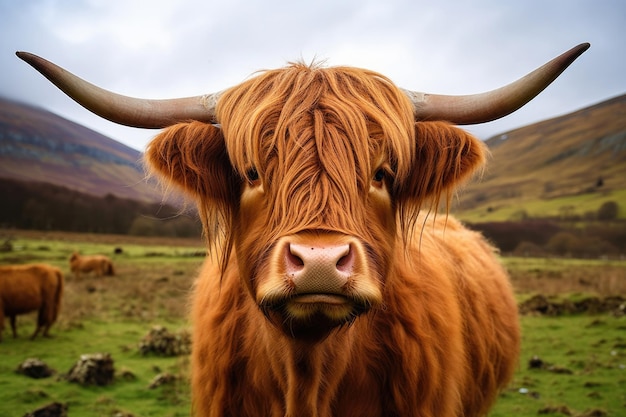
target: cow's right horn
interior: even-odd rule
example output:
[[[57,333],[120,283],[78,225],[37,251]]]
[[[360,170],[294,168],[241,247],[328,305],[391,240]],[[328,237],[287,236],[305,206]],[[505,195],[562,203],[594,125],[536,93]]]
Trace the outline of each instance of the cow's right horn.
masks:
[[[92,112],[115,123],[133,127],[146,128],[163,128],[183,121],[194,120],[215,123],[215,107],[220,93],[184,98],[157,100],[133,98],[121,95],[105,90],[86,81],[58,66],[38,56],[27,52],[16,52],[17,56],[32,66],[60,89],[77,102]]]
[[[404,90],[414,106],[415,120],[442,120],[461,125],[484,123],[503,117],[515,111],[527,103],[543,90],[553,81],[576,59],[590,47],[590,43],[583,43],[562,54],[518,80],[503,87],[485,93],[460,96],[440,95]]]

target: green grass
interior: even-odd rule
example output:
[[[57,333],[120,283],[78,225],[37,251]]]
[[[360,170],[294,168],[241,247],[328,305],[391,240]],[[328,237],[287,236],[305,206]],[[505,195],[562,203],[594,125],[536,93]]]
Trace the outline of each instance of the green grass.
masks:
[[[570,217],[575,216],[584,217],[586,213],[591,212],[596,213],[603,203],[610,201],[616,202],[619,208],[618,219],[626,219],[626,190],[621,189],[603,193],[604,192],[585,193],[548,199],[542,199],[537,197],[519,198],[512,198],[500,201],[490,201],[471,209],[465,210],[455,210],[454,214],[465,222],[474,223],[496,221],[512,221],[519,220],[524,216],[531,218],[560,218],[565,215]],[[463,199],[462,193],[459,199]]]
[[[56,401],[69,404],[69,416],[112,416],[118,413],[136,416],[190,416],[190,400],[188,378],[188,356],[174,357],[141,356],[138,344],[154,325],[165,326],[171,333],[187,329],[187,297],[194,276],[203,259],[200,255],[205,251],[202,242],[190,240],[130,239],[125,237],[65,234],[43,234],[40,238],[31,232],[12,238],[13,251],[0,253],[0,264],[42,262],[58,266],[65,274],[66,282],[60,318],[51,329],[52,338],[38,338],[32,342],[28,337],[34,331],[35,313],[18,317],[19,339],[13,339],[7,321],[3,341],[0,345],[0,417],[22,416],[43,405]],[[113,384],[103,387],[84,387],[67,381],[63,377],[79,359],[81,354],[108,353],[113,357],[116,377]],[[112,257],[117,274],[112,277],[86,276],[77,281],[70,273],[68,258],[74,249],[86,254],[101,253]],[[56,376],[37,380],[15,373],[18,365],[28,358],[38,358],[57,371]],[[159,372],[168,372],[179,377],[176,383],[152,389],[147,387]],[[118,246],[123,248],[123,254],[113,255],[113,249]],[[130,372],[135,378],[127,378]]]
[[[502,262],[509,271],[535,271],[539,272],[558,271],[567,271],[573,268],[581,268],[585,267],[594,268],[600,268],[610,266],[622,268],[626,269],[626,260],[618,259],[578,259],[574,258],[568,259],[561,258],[503,257]]]
[[[51,330],[52,338],[27,339],[32,332],[35,318],[33,314],[18,317],[19,339],[13,339],[6,328],[0,348],[0,416],[19,417],[53,401],[68,403],[70,417],[131,415],[135,417],[156,416],[190,416],[190,394],[188,382],[188,356],[172,357],[141,356],[137,346],[153,325],[162,325],[172,332],[188,329],[188,293],[203,257],[195,256],[204,250],[200,242],[177,240],[165,242],[156,239],[140,241],[127,238],[86,235],[46,235],[42,237],[29,234],[14,237],[14,251],[0,253],[0,264],[42,261],[60,266],[66,275],[66,286],[61,316]],[[566,407],[573,416],[582,416],[586,410],[604,410],[609,417],[626,416],[626,318],[605,314],[552,317],[522,316],[523,342],[519,368],[509,388],[502,393],[489,417],[511,416],[530,417],[549,407]],[[535,293],[550,293],[565,297],[581,297],[588,294],[626,294],[626,261],[525,258],[503,258],[520,299]],[[84,353],[111,353],[117,376],[112,384],[104,387],[84,387],[61,378]],[[69,274],[67,258],[76,247],[83,253],[107,253],[115,260],[116,276],[98,278],[89,276],[77,281]],[[15,369],[27,358],[39,358],[57,371],[56,376],[37,380],[15,373]],[[175,384],[149,390],[148,385],[159,372],[168,372],[180,377]],[[534,356],[572,373],[557,373],[546,370],[528,369],[528,360]],[[123,246],[124,254],[112,256],[113,247]],[[135,378],[124,378],[130,372]]]
[[[0,415],[9,417],[22,415],[52,401],[68,402],[71,416],[101,416],[123,411],[138,416],[188,416],[190,411],[188,385],[184,379],[174,386],[148,389],[149,382],[159,373],[154,368],[184,376],[188,364],[185,357],[176,358],[144,357],[138,353],[138,344],[150,325],[146,323],[95,321],[85,321],[79,328],[54,331],[54,338],[31,341],[24,336],[32,331],[32,326],[21,326],[22,337],[16,340],[9,338],[0,346]],[[589,409],[607,410],[609,416],[619,416],[626,411],[626,319],[603,315],[599,316],[534,317],[522,317],[523,345],[519,369],[512,384],[500,397],[490,416],[535,416],[539,410],[551,406],[566,406],[576,414]],[[114,359],[117,376],[113,384],[106,387],[82,387],[55,377],[35,380],[13,373],[18,363],[26,358],[37,357],[62,374],[68,371],[82,353],[109,352]],[[560,374],[545,370],[529,370],[527,364],[532,356],[538,356],[545,362],[570,370],[572,374]],[[118,375],[123,371],[130,371],[136,376],[136,380],[125,380]],[[184,322],[167,324],[171,331],[185,327]],[[520,389],[528,390],[527,394],[520,393]]]
[[[105,254],[114,260],[129,260],[136,261],[140,260],[154,262],[165,262],[173,258],[190,258],[202,256],[205,252],[205,248],[200,240],[181,240],[186,246],[182,246],[176,239],[170,239],[174,244],[136,243],[125,242],[119,246],[124,251],[120,254],[114,254],[114,249],[118,245],[89,240],[81,241],[74,240],[76,235],[70,234],[61,234],[65,236],[72,237],[72,239],[55,237],[43,239],[39,238],[21,237],[12,239],[13,250],[8,252],[0,252],[0,263],[4,264],[15,263],[42,262],[51,264],[69,270],[68,259],[75,250],[84,255],[95,254]],[[137,239],[146,242],[150,242],[150,239]],[[97,239],[97,236],[91,238]]]
[[[32,326],[21,326],[22,337],[15,340],[9,337],[0,345],[0,415],[7,417],[21,416],[43,405],[56,401],[68,404],[69,416],[111,416],[118,412],[131,413],[135,416],[188,416],[190,412],[188,383],[185,379],[187,364],[186,357],[179,358],[145,357],[139,353],[138,346],[141,339],[147,332],[149,323],[109,322],[92,320],[82,322],[78,328],[54,331],[54,338],[31,341],[25,336],[33,330]],[[84,353],[110,353],[114,361],[116,376],[113,384],[103,387],[85,387],[66,381],[63,377]],[[14,372],[17,367],[26,358],[38,358],[57,371],[55,376],[35,380]],[[159,372],[169,372],[183,378],[174,385],[159,387],[155,389],[148,388],[151,381]],[[170,324],[167,329],[175,331],[185,323]],[[130,371],[135,378],[124,378]]]
[[[593,409],[604,410],[608,416],[626,416],[626,317],[617,318],[609,315],[593,316],[576,316],[550,317],[523,317],[521,321],[523,334],[522,354],[519,369],[509,389],[504,392],[490,415],[491,417],[518,416],[536,416],[540,410],[552,407],[566,406],[574,416]],[[560,373],[544,369],[529,369],[528,362],[534,355],[557,368],[571,373]]]

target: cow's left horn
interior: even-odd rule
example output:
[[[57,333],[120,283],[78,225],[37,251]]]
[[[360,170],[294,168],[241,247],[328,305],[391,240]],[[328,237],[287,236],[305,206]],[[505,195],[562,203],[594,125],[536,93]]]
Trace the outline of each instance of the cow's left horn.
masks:
[[[220,93],[184,98],[156,100],[134,98],[121,95],[100,88],[80,78],[58,66],[36,55],[25,52],[16,52],[17,56],[32,66],[60,89],[77,102],[92,112],[115,123],[133,127],[148,128],[163,128],[182,121],[192,120],[203,121],[211,123],[215,123],[215,106]]]
[[[416,120],[442,120],[461,125],[484,123],[501,118],[515,111],[527,103],[537,95],[553,81],[576,59],[590,47],[590,43],[583,43],[562,54],[518,80],[501,88],[480,94],[460,96],[451,96],[430,94],[404,90],[413,103]]]

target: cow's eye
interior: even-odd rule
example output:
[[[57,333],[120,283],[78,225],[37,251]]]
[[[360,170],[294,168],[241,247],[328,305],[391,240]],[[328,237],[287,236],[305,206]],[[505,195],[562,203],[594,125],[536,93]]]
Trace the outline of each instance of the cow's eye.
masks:
[[[379,168],[375,173],[373,177],[373,180],[376,182],[382,182],[385,178],[385,171],[383,168]]]
[[[246,177],[250,183],[254,183],[258,181],[259,179],[259,175],[257,170],[253,166],[246,171]]]

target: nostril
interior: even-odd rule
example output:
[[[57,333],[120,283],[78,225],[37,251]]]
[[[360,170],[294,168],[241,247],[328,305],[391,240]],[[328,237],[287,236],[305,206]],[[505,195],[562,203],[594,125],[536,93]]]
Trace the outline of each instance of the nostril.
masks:
[[[354,252],[350,246],[348,248],[348,252],[343,256],[339,259],[336,265],[337,270],[348,273],[352,271],[354,263],[355,257]]]
[[[288,273],[292,274],[303,269],[304,267],[304,261],[298,255],[294,254],[290,247],[287,247],[285,253],[285,265]]]

